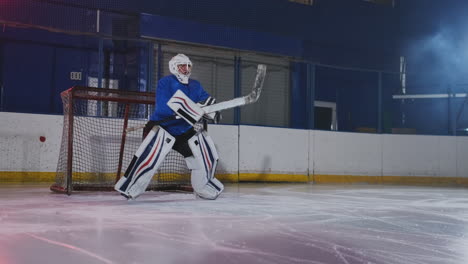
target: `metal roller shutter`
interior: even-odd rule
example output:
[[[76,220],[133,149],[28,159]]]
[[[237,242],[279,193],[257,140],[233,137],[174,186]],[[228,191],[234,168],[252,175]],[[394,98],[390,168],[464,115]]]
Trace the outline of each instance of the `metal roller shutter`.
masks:
[[[267,64],[267,73],[263,91],[259,101],[252,105],[246,106],[241,108],[241,123],[246,124],[272,126],[289,127],[289,121],[290,105],[289,100],[290,96],[289,81],[289,59],[284,57],[267,56],[235,51],[205,47],[194,46],[171,43],[166,43],[162,45],[162,63],[158,64],[162,67],[163,76],[169,75],[168,63],[171,58],[178,53],[183,53],[189,56],[194,65],[191,78],[198,80],[208,93],[217,99],[218,102],[232,99],[235,95],[234,79],[235,73],[235,66],[234,61],[236,56],[242,57],[241,80],[241,91],[242,95],[247,95],[251,91],[255,76],[257,64]],[[229,124],[234,124],[234,109],[230,109],[222,112],[223,117],[220,123]],[[155,67],[155,78],[159,69]]]

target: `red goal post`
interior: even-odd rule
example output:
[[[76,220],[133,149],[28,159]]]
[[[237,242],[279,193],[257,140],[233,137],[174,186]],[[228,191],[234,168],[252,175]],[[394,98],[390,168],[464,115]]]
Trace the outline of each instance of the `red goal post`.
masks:
[[[57,167],[55,183],[49,188],[55,192],[70,194],[74,191],[90,191],[95,190],[108,191],[112,190],[115,183],[124,173],[132,158],[142,141],[142,129],[131,131],[127,128],[140,127],[146,123],[154,108],[155,94],[148,92],[127,91],[111,89],[75,86],[61,93],[64,114],[62,138]],[[147,189],[154,190],[190,190],[190,173],[181,154],[171,150]]]

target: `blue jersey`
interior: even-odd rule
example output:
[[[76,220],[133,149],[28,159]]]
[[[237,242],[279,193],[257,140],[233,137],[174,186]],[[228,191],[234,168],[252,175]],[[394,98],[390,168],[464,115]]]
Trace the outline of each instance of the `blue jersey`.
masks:
[[[155,110],[149,120],[158,121],[163,120],[175,114],[174,111],[166,105],[169,100],[177,90],[181,90],[185,94],[195,103],[205,100],[210,96],[203,88],[199,82],[190,78],[188,84],[181,84],[174,75],[170,75],[159,80],[156,91],[156,102]],[[177,120],[172,120],[161,123],[160,126],[162,127],[173,136],[177,136],[182,134],[189,130],[192,127],[189,123],[182,119],[175,119]]]

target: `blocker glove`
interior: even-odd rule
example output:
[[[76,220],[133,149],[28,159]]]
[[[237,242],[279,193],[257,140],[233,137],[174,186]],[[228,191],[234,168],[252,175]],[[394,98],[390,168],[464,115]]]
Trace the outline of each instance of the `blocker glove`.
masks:
[[[216,112],[204,114],[203,119],[204,119],[215,124],[219,123],[219,122],[222,118],[220,111],[216,111]],[[203,108],[203,107],[214,104],[216,101],[216,99],[210,96],[206,99],[197,103],[199,106]]]
[[[206,114],[202,117],[206,120],[215,124],[218,124],[222,118],[222,115],[220,111],[216,111],[216,112],[208,114]]]

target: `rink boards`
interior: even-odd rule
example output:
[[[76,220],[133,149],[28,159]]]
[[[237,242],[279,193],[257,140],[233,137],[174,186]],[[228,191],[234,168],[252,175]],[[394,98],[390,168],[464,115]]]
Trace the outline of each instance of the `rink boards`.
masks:
[[[360,183],[419,184],[444,185],[449,184],[468,185],[468,165],[464,161],[468,155],[468,137],[355,133],[291,129],[254,126],[210,125],[209,130],[218,150],[220,158],[217,174],[222,181],[231,182],[251,181],[256,182],[306,182],[329,183]],[[53,182],[59,153],[62,127],[62,116],[9,113],[1,112],[0,119],[3,125],[0,129],[0,183],[9,182]]]

